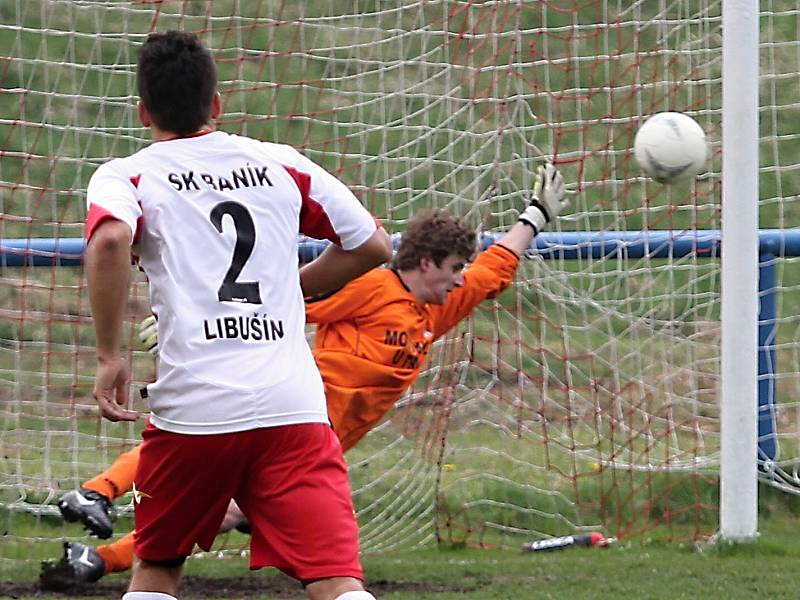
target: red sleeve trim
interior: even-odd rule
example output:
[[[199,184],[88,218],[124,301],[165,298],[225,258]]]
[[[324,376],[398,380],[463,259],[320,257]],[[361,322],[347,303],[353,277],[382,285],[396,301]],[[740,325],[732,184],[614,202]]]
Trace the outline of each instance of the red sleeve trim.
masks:
[[[141,239],[143,228],[143,214],[137,218],[136,229],[133,236],[132,244],[137,244]],[[141,203],[140,206],[141,208]]]
[[[118,219],[111,213],[105,209],[96,205],[91,205],[86,218],[85,237],[88,242],[97,228],[100,224],[109,219]]]
[[[88,242],[100,224],[109,219],[120,220],[109,211],[97,205],[92,204],[86,217],[85,238]],[[143,218],[141,215],[137,220],[136,230],[133,237],[132,244],[138,243],[141,237]]]
[[[309,174],[301,172],[294,168],[285,166],[286,170],[296,183],[301,195],[300,226],[300,233],[316,239],[327,239],[341,247],[341,241],[332,224],[320,203],[310,197],[311,178]]]

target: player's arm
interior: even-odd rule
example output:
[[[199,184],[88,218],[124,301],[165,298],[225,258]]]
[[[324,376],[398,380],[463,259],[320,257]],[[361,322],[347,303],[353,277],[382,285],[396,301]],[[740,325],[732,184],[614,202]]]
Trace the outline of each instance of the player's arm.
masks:
[[[131,231],[124,222],[114,219],[106,219],[95,230],[87,246],[85,260],[90,302],[96,333],[96,352],[99,360],[108,360],[118,357],[121,337],[121,325],[129,289]]]
[[[138,412],[127,410],[129,370],[127,364],[120,354],[121,330],[128,295],[130,270],[131,230],[125,222],[115,219],[106,219],[94,229],[86,249],[85,262],[91,309],[96,335],[96,346],[97,368],[94,394],[102,415],[112,421],[132,421],[139,417]]]
[[[97,340],[97,359],[94,394],[102,415],[112,421],[134,420],[140,416],[136,412],[127,410],[129,368],[120,351],[122,323],[127,302],[131,266],[130,255],[135,232],[139,233],[142,210],[137,200],[134,185],[126,173],[118,171],[113,160],[99,167],[91,177],[87,191],[87,209],[86,226],[87,248],[84,260],[88,283],[90,301]]]
[[[562,176],[551,163],[539,167],[537,179],[529,203],[521,213],[517,222],[495,247],[481,253],[465,273],[463,286],[451,292],[445,304],[431,309],[436,319],[434,335],[437,339],[464,318],[483,300],[497,296],[511,284],[518,266],[519,258],[530,245],[534,237],[560,214],[569,205]]]
[[[569,206],[569,201],[566,197],[565,183],[562,176],[551,162],[539,167],[537,179],[531,197],[529,204],[521,213],[517,222],[503,237],[501,244],[520,255],[529,247],[534,237],[539,233]]]
[[[372,235],[362,244],[351,250],[345,250],[335,244],[330,244],[320,256],[300,269],[300,279],[303,292],[306,297],[315,296],[341,288],[348,282],[391,259],[392,253],[391,239],[382,227],[378,227]]]
[[[315,260],[300,269],[300,283],[305,297],[315,296],[339,289],[348,282],[389,260],[392,255],[391,240],[386,232],[343,182],[294,149],[287,158],[293,163],[290,172],[297,182],[302,195],[302,207],[300,213],[300,233],[316,239],[327,239],[333,243]]]

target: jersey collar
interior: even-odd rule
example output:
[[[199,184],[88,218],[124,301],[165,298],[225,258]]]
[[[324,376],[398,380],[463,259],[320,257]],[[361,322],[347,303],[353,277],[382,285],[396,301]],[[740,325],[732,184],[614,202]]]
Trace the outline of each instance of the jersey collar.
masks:
[[[171,137],[155,141],[154,143],[166,142],[178,140],[187,139],[200,137],[217,131],[213,129],[204,129],[197,132],[189,134],[183,135],[178,135]]]

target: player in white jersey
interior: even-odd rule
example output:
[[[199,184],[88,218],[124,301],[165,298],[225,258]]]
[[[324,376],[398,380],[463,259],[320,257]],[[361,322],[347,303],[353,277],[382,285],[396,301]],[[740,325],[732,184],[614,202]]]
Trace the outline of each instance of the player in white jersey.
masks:
[[[147,388],[151,408],[135,482],[137,560],[126,600],[144,600],[175,597],[182,564],[196,544],[208,550],[233,497],[252,524],[251,567],[274,566],[302,581],[310,598],[322,600],[372,598],[362,586],[363,573],[358,558],[358,535],[341,448],[328,423],[321,379],[304,337],[304,297],[335,289],[391,257],[390,238],[341,182],[291,148],[216,132],[210,124],[221,112],[213,59],[194,35],[178,32],[150,35],[140,53],[137,74],[141,123],[150,128],[155,143],[131,156],[110,161],[95,172],[88,187],[86,271],[97,338],[97,370],[94,394],[103,416],[113,421],[137,419],[139,414],[127,408],[129,374],[119,351],[122,319],[127,299],[131,249],[148,277],[162,345],[158,381]],[[315,261],[297,270],[297,233],[335,242]]]

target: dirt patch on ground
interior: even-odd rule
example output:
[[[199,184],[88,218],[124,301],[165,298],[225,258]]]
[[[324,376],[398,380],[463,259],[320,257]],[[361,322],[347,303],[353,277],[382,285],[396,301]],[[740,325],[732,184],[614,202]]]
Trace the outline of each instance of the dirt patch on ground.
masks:
[[[304,598],[302,587],[296,581],[284,576],[265,577],[213,578],[186,576],[182,580],[179,592],[181,600],[204,599],[212,599],[237,600],[259,598]],[[42,590],[37,582],[0,582],[0,598],[20,599],[50,596],[69,598],[120,598],[126,589],[127,582],[123,580],[102,580],[94,584],[84,584],[70,587],[59,592]],[[481,586],[476,582],[463,581],[456,583],[380,580],[366,582],[368,589],[378,597],[389,592],[410,592],[425,593],[468,592],[473,591]]]

